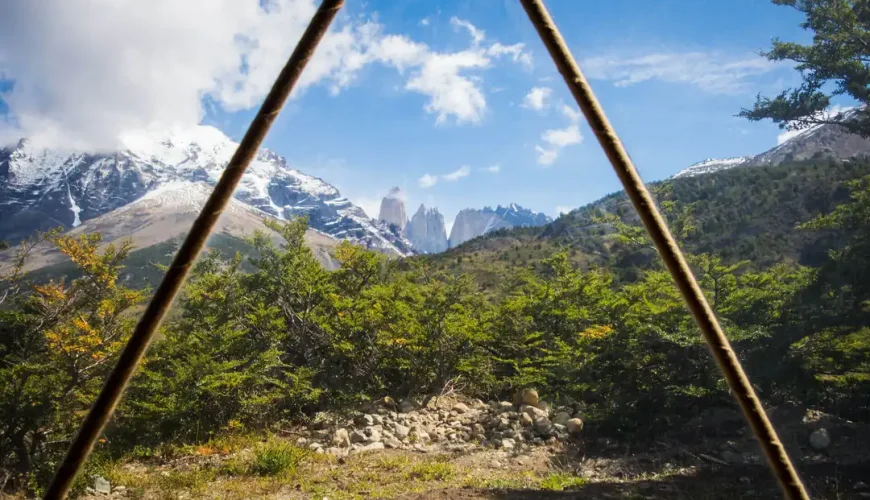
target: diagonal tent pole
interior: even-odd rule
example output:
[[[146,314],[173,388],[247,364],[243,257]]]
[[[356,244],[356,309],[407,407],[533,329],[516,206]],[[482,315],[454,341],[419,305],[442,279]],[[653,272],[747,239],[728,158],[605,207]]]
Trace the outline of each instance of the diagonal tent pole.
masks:
[[[570,52],[552,18],[541,0],[520,0],[527,13],[612,165],[639,215],[646,230],[653,241],[704,336],[716,361],[762,448],[787,500],[809,500],[809,496],[766,414],[739,361],[695,279],[683,255],[616,133],[607,119],[591,88]]]
[[[69,449],[45,494],[44,499],[62,499],[68,492],[77,474],[87,459],[103,429],[114,410],[153,337],[204,246],[215,224],[232,196],[239,181],[257,152],[266,135],[321,40],[343,4],[345,0],[323,0],[286,64],[280,73],[217,184],[176,255],[129,340]]]

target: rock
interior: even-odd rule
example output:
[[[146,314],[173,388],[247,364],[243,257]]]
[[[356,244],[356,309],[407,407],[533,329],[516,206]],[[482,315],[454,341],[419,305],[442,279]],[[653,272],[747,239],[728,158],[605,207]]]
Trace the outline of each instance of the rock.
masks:
[[[509,438],[506,438],[501,441],[501,448],[505,450],[513,450],[515,446],[515,442],[514,440]]]
[[[831,438],[829,432],[824,428],[819,428],[812,432],[809,437],[809,441],[810,445],[813,449],[817,451],[821,451],[827,448],[831,443]]]
[[[513,403],[507,401],[503,401],[498,403],[498,407],[497,409],[502,412],[506,411],[510,411],[513,409],[514,405]]]
[[[120,496],[124,496],[126,492],[126,487],[121,485],[112,488],[112,494],[115,494]]]
[[[552,424],[548,418],[543,416],[538,416],[533,419],[533,424],[536,431],[543,436],[547,436],[553,433],[554,429]]]
[[[381,433],[377,428],[367,428],[366,433],[368,437],[367,441],[370,443],[374,442],[378,442],[382,440]]]
[[[397,439],[393,437],[385,437],[383,440],[385,447],[393,449],[398,449],[402,447],[402,442]]]
[[[335,447],[330,447],[325,451],[329,454],[335,456],[340,457],[346,454],[347,452],[343,448]]]
[[[306,445],[308,441],[307,440],[306,438],[302,437],[301,437],[296,440],[296,445],[300,447],[302,447]]]
[[[369,414],[366,414],[358,416],[354,419],[354,423],[359,426],[365,427],[374,425],[374,420],[373,415]]]
[[[400,413],[409,413],[415,409],[415,406],[413,402],[407,399],[401,402],[398,407]]]
[[[741,484],[747,485],[751,484],[751,480],[749,477],[745,476],[741,476],[738,480]]]
[[[525,388],[520,393],[520,399],[522,403],[526,405],[535,406],[538,404],[539,400],[538,392],[534,389],[530,388]]]
[[[406,426],[400,424],[396,424],[393,426],[394,436],[400,440],[407,438],[410,432],[410,428]]]
[[[443,215],[435,208],[427,209],[422,203],[418,210],[413,216],[407,226],[405,231],[408,238],[416,249],[424,253],[439,253],[445,251],[448,247],[448,243]]]
[[[520,421],[521,425],[525,427],[529,426],[533,424],[533,420],[531,416],[530,415],[526,413],[522,413],[520,417]]]
[[[379,220],[386,222],[389,225],[395,225],[399,233],[403,233],[408,221],[405,206],[405,195],[399,187],[393,187],[382,200],[380,207]]]
[[[315,442],[311,442],[308,447],[310,450],[315,451],[323,448],[323,445],[321,443]]]
[[[101,476],[93,476],[94,489],[97,494],[107,495],[111,494],[111,486],[108,480],[107,480]]]
[[[379,415],[373,413],[372,417],[373,423],[376,425],[382,425],[385,423],[383,417]]]
[[[557,413],[554,417],[553,422],[560,425],[566,426],[571,417],[570,413],[563,411]]]
[[[368,452],[371,451],[382,450],[386,447],[383,442],[373,442],[366,445],[361,446],[354,451],[354,453]]]
[[[349,435],[347,429],[339,428],[333,434],[332,441],[335,446],[342,447],[349,447],[351,443]]]
[[[565,425],[569,434],[574,437],[580,437],[584,426],[583,421],[579,418],[572,418],[567,421]]]
[[[856,491],[864,491],[870,489],[867,484],[861,481],[859,481],[853,485],[853,489]]]
[[[361,443],[365,442],[369,439],[364,432],[359,430],[355,430],[350,433],[350,443]]]
[[[549,413],[549,408],[550,404],[545,401],[540,401],[534,406],[536,407],[543,411],[547,413]]]
[[[529,405],[524,405],[520,407],[520,411],[524,414],[526,414],[533,418],[539,416],[547,417],[549,415],[546,411],[539,408],[535,406]]]
[[[454,411],[458,413],[459,414],[464,414],[468,412],[470,410],[468,406],[463,403],[459,403],[455,404],[452,409]]]

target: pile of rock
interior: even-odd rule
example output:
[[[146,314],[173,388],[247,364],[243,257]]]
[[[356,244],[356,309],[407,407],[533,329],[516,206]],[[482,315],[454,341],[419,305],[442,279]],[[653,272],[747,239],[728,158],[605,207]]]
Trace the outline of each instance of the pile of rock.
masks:
[[[337,422],[327,428],[309,434],[310,438],[301,437],[297,443],[318,452],[341,456],[352,453],[384,449],[409,449],[425,452],[439,450],[462,451],[481,446],[512,450],[526,446],[549,444],[562,440],[578,439],[584,426],[580,414],[572,408],[560,408],[552,412],[547,404],[539,400],[536,391],[526,389],[512,402],[491,402],[487,404],[479,400],[453,403],[446,407],[433,404],[422,406],[407,400],[397,405],[388,400],[366,407],[364,412],[351,419]]]

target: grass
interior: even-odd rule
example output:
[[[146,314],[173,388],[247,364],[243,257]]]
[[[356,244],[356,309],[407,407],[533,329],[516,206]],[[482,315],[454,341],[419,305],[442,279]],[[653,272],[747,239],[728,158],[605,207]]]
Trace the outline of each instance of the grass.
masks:
[[[276,440],[271,440],[266,443],[257,447],[249,467],[252,474],[262,476],[276,476],[280,474],[291,474],[295,473],[297,468],[310,453],[289,443]]]
[[[407,475],[408,479],[423,481],[446,481],[453,478],[456,473],[454,466],[448,462],[435,461],[416,464],[409,470]]]
[[[588,483],[587,479],[563,472],[554,472],[547,475],[540,483],[539,488],[543,490],[556,491],[562,491],[572,489],[580,488],[584,486]]]

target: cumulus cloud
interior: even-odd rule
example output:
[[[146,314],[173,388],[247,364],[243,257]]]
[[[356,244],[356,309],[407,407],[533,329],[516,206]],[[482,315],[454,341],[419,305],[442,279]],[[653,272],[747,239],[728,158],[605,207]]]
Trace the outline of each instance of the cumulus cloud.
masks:
[[[490,173],[499,173],[501,169],[501,168],[500,164],[495,164],[488,167],[486,167],[486,171]]]
[[[743,92],[753,88],[752,79],[776,69],[779,65],[760,56],[750,55],[731,55],[714,52],[662,52],[636,56],[604,56],[589,58],[582,61],[581,66],[589,78],[612,81],[616,86],[623,87],[654,80],[670,83],[684,84],[694,86],[706,92],[717,94],[731,94]]]
[[[422,188],[428,188],[436,185],[438,181],[438,177],[430,174],[425,174],[418,179],[418,185]]]
[[[430,21],[428,17],[427,17],[420,20],[419,24],[423,26],[428,26],[430,23]]]
[[[13,82],[12,90],[1,94],[14,118],[0,125],[17,133],[48,145],[95,149],[116,147],[119,134],[152,126],[194,125],[204,118],[204,103],[231,111],[249,109],[260,103],[316,10],[316,0],[152,0],[145,2],[134,0],[43,0],[36,2],[12,2],[0,18],[0,76]],[[521,44],[506,46],[499,43],[484,44],[484,33],[467,21],[457,20],[457,25],[473,35],[470,47],[454,52],[439,52],[404,35],[387,34],[379,23],[344,17],[325,37],[296,87],[294,98],[313,85],[324,85],[334,94],[352,84],[365,66],[376,63],[397,69],[406,79],[405,90],[425,96],[424,110],[436,116],[436,122],[474,123],[482,120],[487,104],[480,82],[480,73],[494,66],[499,58],[521,62],[529,58]]]
[[[536,145],[535,149],[538,154],[538,164],[544,166],[552,165],[557,159],[562,148],[581,143],[583,139],[582,135],[579,129],[580,112],[563,103],[561,109],[563,115],[568,119],[570,123],[567,127],[555,129],[549,129],[542,132],[541,139],[546,145]]]
[[[443,175],[442,178],[446,181],[453,182],[470,175],[470,166],[463,166],[458,169],[450,173]]]
[[[526,95],[521,105],[522,107],[540,111],[544,109],[547,105],[547,102],[552,92],[552,89],[548,87],[533,87]]]

